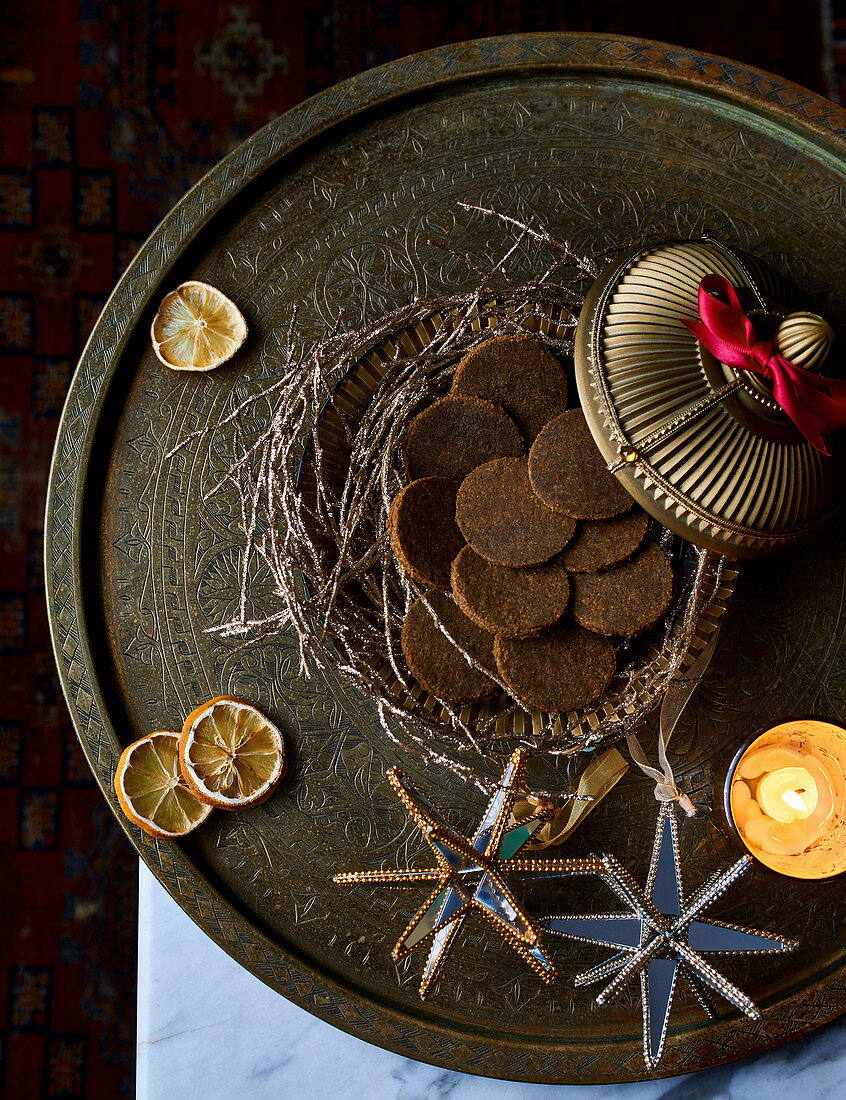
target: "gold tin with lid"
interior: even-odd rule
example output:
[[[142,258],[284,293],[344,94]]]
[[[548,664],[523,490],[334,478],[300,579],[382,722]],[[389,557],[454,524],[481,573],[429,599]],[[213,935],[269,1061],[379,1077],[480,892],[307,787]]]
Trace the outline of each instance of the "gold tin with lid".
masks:
[[[718,362],[685,327],[681,318],[698,319],[698,289],[705,274],[721,274],[731,283],[761,337],[773,334],[787,315],[803,308],[794,287],[768,264],[709,239],[668,242],[637,249],[607,267],[590,290],[580,315],[575,344],[576,377],[582,406],[593,436],[609,466],[640,504],[662,524],[692,542],[732,558],[763,557],[781,552],[823,526],[843,498],[843,442],[829,436],[830,458],[810,445],[774,400],[769,385],[756,376]]]

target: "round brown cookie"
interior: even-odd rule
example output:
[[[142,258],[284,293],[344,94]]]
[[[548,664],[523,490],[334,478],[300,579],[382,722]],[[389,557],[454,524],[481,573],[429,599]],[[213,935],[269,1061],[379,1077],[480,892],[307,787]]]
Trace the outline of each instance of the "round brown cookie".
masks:
[[[615,672],[616,656],[614,644],[609,639],[590,632],[565,619],[553,628],[535,637],[520,639],[498,636],[493,647],[500,676],[517,702],[527,709],[537,709],[553,713],[564,713],[588,705],[606,689]]]
[[[450,396],[436,402],[424,410],[411,421],[403,443],[403,455],[410,480],[432,476],[447,477],[460,481],[476,467],[495,458],[521,456],[524,452],[523,441],[517,426],[504,410],[490,402],[469,396]]]
[[[573,597],[569,614],[579,623],[587,629],[604,635],[626,637],[641,633],[656,623],[667,610],[673,597],[674,581],[672,569],[666,557],[655,543],[650,542],[630,560],[605,572],[573,575]]]
[[[502,458],[486,463],[470,473],[461,484],[456,501],[456,519],[463,536],[478,554],[490,561],[514,567],[539,564],[548,560],[568,543],[577,529],[575,521],[556,512],[541,501],[533,492],[529,480],[526,458]]]
[[[455,600],[464,613],[483,629],[510,637],[525,637],[538,633],[558,620],[566,610],[570,595],[570,582],[568,574],[558,559],[549,564],[531,569],[509,567],[493,563],[481,557],[466,545],[452,563],[452,589]]]
[[[530,335],[494,336],[469,351],[460,362],[453,379],[450,395],[467,394],[501,405],[518,426],[530,445],[546,423],[567,407],[567,380],[563,369],[557,359],[546,348],[540,340]]]
[[[462,547],[464,541],[455,520],[456,482],[449,479],[431,477],[413,481],[399,492],[391,504],[388,520],[388,530],[392,549],[397,559],[408,574],[418,582],[448,591],[450,587],[450,569],[452,561]]]
[[[617,515],[632,507],[632,498],[617,478],[609,472],[580,409],[572,409],[558,416],[546,425],[531,447],[529,458],[529,474],[534,491],[547,504],[562,513],[578,519],[599,520]]]
[[[425,689],[440,699],[457,704],[472,703],[495,691],[497,686],[490,678],[471,666],[455,646],[444,636],[421,597],[408,609],[401,633],[401,645],[409,670]],[[438,619],[453,638],[479,662],[492,670],[496,668],[493,653],[493,636],[482,630],[467,618],[450,597],[440,592],[427,593],[426,599],[432,606]]]
[[[557,559],[571,572],[599,572],[624,561],[635,553],[646,537],[648,522],[648,515],[639,508],[619,516],[597,521],[584,521],[579,527],[576,536]]]

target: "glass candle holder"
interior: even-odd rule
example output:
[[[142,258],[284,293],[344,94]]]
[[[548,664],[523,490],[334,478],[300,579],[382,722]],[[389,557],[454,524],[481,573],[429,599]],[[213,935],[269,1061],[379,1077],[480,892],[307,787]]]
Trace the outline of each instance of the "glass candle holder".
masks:
[[[846,871],[846,729],[817,719],[788,720],[761,733],[738,752],[729,770],[725,786],[725,808],[728,821],[747,850],[761,864],[790,878],[818,880],[828,878]]]

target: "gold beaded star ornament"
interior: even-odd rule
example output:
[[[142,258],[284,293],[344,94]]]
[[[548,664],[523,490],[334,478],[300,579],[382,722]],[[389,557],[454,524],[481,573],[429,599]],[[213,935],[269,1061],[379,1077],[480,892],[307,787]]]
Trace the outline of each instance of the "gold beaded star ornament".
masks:
[[[473,838],[466,837],[451,824],[434,802],[395,766],[388,771],[389,782],[435,855],[436,866],[422,869],[408,868],[367,872],[347,872],[335,875],[335,882],[344,885],[382,885],[401,887],[431,884],[431,891],[400,937],[391,954],[398,961],[426,943],[430,948],[418,991],[423,999],[438,976],[459,933],[470,915],[483,918],[544,982],[553,982],[557,972],[541,947],[541,929],[517,898],[505,878],[511,874],[536,878],[554,878],[596,873],[600,867],[597,859],[516,859],[517,854],[543,824],[547,815],[543,808],[517,826],[508,827],[513,803],[518,796],[526,759],[526,750],[518,749],[513,752]]]

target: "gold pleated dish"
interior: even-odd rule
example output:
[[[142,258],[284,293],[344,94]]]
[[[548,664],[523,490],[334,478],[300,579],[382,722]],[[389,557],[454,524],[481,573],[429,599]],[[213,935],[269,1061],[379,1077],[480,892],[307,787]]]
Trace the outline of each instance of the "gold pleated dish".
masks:
[[[836,438],[830,441],[831,458],[819,453],[799,432],[774,401],[765,381],[720,363],[689,333],[681,318],[698,319],[698,290],[701,279],[712,272],[723,276],[735,287],[748,313],[755,315],[756,290],[765,298],[772,323],[799,306],[797,291],[769,265],[709,240],[670,242],[637,251],[605,270],[590,291],[581,314],[576,339],[576,372],[582,406],[598,445],[610,467],[640,504],[665,526],[694,543],[733,558],[766,556],[783,550],[822,527],[843,495],[842,447]]]

